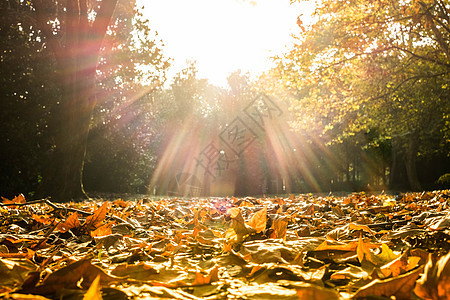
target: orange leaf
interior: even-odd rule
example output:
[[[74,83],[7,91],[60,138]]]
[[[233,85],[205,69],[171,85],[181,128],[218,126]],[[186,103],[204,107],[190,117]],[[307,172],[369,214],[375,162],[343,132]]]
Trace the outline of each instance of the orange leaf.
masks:
[[[15,197],[11,200],[7,199],[8,198],[1,197],[3,201],[3,204],[22,204],[26,203],[25,198],[23,194],[19,194],[19,195]]]
[[[231,208],[226,212],[231,215],[229,216],[234,219],[238,217],[240,214],[240,209],[236,207],[232,208]]]
[[[326,240],[318,246],[315,250],[317,251],[320,250],[332,250],[351,251],[356,251],[358,246],[358,243],[354,241],[350,241],[349,243],[345,244],[328,244],[328,242]]]
[[[34,220],[39,223],[46,225],[48,225],[52,224],[54,220],[53,218],[46,215],[37,215],[33,214],[32,216],[33,220]]]
[[[91,232],[91,236],[94,237],[98,237],[110,235],[112,234],[112,230],[111,229],[114,222],[110,222],[108,223],[103,225],[99,227],[95,230]]]
[[[215,267],[209,271],[208,275],[204,276],[199,272],[196,272],[196,276],[194,282],[192,283],[193,287],[195,285],[204,285],[209,284],[213,282],[218,281],[218,266]]]
[[[284,218],[274,219],[271,229],[272,228],[274,231],[271,237],[272,238],[277,238],[281,239],[285,238],[287,231],[288,221]]]
[[[129,204],[129,202],[127,201],[122,200],[124,199],[118,199],[112,202],[114,203],[111,204],[118,206],[122,208],[126,208]]]
[[[15,197],[12,201],[14,201],[12,202],[18,204],[22,204],[26,203],[26,202],[25,198],[23,194],[19,194],[19,195]]]
[[[328,289],[318,286],[306,283],[302,283],[298,286],[296,286],[297,294],[298,298],[300,299],[319,300],[323,299],[338,300],[339,298],[338,293],[331,289]]]
[[[67,218],[65,222],[61,223],[57,226],[57,230],[64,233],[71,229],[76,228],[80,226],[80,224],[77,212],[74,212]]]
[[[92,228],[96,228],[100,226],[105,218],[107,213],[109,209],[109,204],[108,202],[104,202],[102,206],[95,211],[94,211],[93,215],[90,216],[86,218],[85,225],[88,231]]]
[[[378,265],[379,261],[375,255],[371,250],[373,248],[377,248],[378,246],[374,244],[364,242],[361,236],[360,237],[358,242],[357,251],[357,255],[359,262],[362,262],[363,260],[364,259],[374,264],[374,265]]]
[[[391,278],[384,280],[375,279],[367,285],[360,288],[353,297],[355,299],[365,299],[371,297],[375,297],[379,296],[389,298],[395,295],[395,299],[411,299],[411,294],[417,279],[423,271],[423,266],[408,273],[403,274],[396,277]]]
[[[252,217],[247,223],[247,225],[251,226],[258,233],[266,229],[267,217],[267,207],[264,207],[264,208],[255,213]]]
[[[443,256],[437,261],[430,256],[428,261],[425,267],[424,273],[418,281],[414,290],[415,294],[421,298],[426,299],[449,299],[450,291],[450,252]]]

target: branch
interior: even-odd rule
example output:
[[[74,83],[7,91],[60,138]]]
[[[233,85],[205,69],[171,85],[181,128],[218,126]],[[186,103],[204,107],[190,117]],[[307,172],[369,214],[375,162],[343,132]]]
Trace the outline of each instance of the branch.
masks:
[[[424,78],[429,78],[436,77],[448,74],[448,72],[441,72],[443,73],[420,75],[414,76],[407,78],[401,82],[392,90],[381,95],[374,97],[369,98],[369,101],[371,101],[379,99],[384,98],[394,93],[400,89],[403,85],[410,81],[418,80]]]

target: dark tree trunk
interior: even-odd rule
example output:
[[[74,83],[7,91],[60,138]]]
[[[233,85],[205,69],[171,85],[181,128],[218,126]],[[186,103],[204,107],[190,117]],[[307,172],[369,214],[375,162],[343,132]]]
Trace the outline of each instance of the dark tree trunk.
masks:
[[[406,171],[410,188],[415,191],[420,191],[422,188],[418,178],[416,165],[417,159],[418,147],[419,143],[417,134],[412,133],[408,137],[408,142],[407,146],[405,159]]]
[[[65,40],[64,44],[52,30],[47,22],[50,18],[47,14],[46,7],[43,0],[34,0],[33,5],[36,10],[38,25],[44,34],[48,45],[53,52],[58,66],[59,83],[62,93],[62,98],[54,115],[55,145],[48,166],[43,172],[43,181],[39,192],[40,196],[50,196],[58,201],[68,201],[72,199],[86,196],[82,182],[82,174],[88,135],[93,111],[96,104],[95,89],[96,70],[102,41],[105,35],[114,10],[118,0],[103,0],[97,12],[95,22],[89,24],[87,4],[85,0],[67,1],[67,7],[65,25]]]

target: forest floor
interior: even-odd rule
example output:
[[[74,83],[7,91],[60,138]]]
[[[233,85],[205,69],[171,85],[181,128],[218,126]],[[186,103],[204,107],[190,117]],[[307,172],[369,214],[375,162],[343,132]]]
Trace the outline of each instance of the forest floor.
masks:
[[[450,190],[392,195],[356,193],[341,197],[333,196],[291,195],[286,197],[244,198],[179,199],[175,198],[104,201],[100,199],[74,203],[54,203],[48,200],[28,201],[21,195],[0,204],[0,298],[9,299],[449,299],[450,289]]]

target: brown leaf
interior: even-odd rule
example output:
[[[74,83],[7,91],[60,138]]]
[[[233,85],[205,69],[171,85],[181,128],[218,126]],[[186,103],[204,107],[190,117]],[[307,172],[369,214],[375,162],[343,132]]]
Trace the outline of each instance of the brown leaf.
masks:
[[[112,234],[112,230],[111,229],[114,224],[114,222],[110,222],[108,223],[103,225],[99,227],[95,230],[91,232],[91,236],[94,237],[98,237],[107,236]]]
[[[374,235],[374,232],[366,225],[357,224],[353,223],[350,223],[349,226],[349,230],[361,230],[367,232],[372,235]]]
[[[46,287],[50,287],[54,289],[54,291],[63,287],[68,288],[76,288],[78,282],[83,278],[82,285],[83,287],[88,288],[93,282],[96,277],[100,277],[100,283],[106,283],[114,281],[118,281],[120,278],[113,277],[106,274],[103,270],[98,267],[91,264],[90,260],[84,259],[83,260],[77,261],[50,274],[45,278],[43,283]]]
[[[86,230],[88,231],[94,228],[94,229],[100,226],[105,218],[107,213],[109,209],[109,204],[108,202],[104,202],[102,206],[95,211],[94,211],[93,215],[87,217],[85,223]]]
[[[287,218],[278,218],[274,220],[271,227],[274,231],[271,237],[274,238],[280,239],[284,239],[286,235],[287,231],[288,221],[285,219]]]
[[[392,296],[399,300],[405,299],[411,299],[411,295],[415,284],[417,279],[420,275],[423,269],[423,266],[408,273],[406,273],[396,277],[383,280],[377,279],[359,289],[354,295],[354,299],[364,299],[372,296],[375,297],[379,296],[384,297],[390,298]]]
[[[56,229],[57,230],[63,233],[66,232],[71,229],[77,228],[81,225],[80,224],[77,212],[73,212],[65,221],[65,222],[58,224],[58,225]]]
[[[425,267],[424,273],[418,281],[414,291],[416,295],[424,299],[431,299],[435,300],[446,299],[450,299],[450,252],[443,256],[437,261],[430,256],[428,261]]]
[[[121,264],[117,266],[112,270],[111,274],[117,276],[124,277],[128,277],[132,278],[136,280],[146,281],[158,279],[159,271],[149,264],[144,262],[141,262],[137,264]]]

